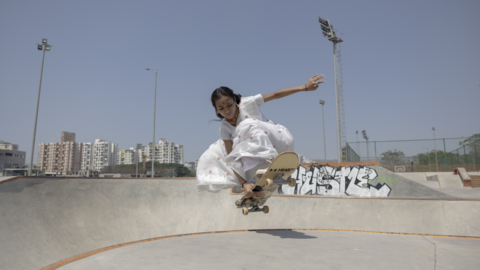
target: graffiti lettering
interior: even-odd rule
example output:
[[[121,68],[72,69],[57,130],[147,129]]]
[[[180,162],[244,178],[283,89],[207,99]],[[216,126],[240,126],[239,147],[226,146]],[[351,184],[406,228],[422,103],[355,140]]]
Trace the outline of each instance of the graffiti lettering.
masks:
[[[340,196],[344,195],[349,196],[374,197],[388,197],[391,191],[390,185],[396,184],[396,179],[389,177],[379,177],[376,171],[372,168],[361,166],[356,167],[352,166],[348,167],[334,167],[326,165],[327,166],[313,166],[308,169],[300,165],[295,172],[290,176],[296,180],[296,186],[292,187],[288,185],[282,185],[278,192],[281,194],[298,195],[313,195],[336,196]]]

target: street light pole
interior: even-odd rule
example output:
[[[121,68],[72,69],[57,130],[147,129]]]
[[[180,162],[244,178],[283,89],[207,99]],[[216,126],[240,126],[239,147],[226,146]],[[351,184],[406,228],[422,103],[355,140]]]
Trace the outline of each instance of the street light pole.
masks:
[[[369,161],[369,154],[368,139],[369,139],[367,135],[365,130],[362,131],[363,137],[366,141],[367,151],[367,161]]]
[[[435,133],[435,129],[433,126],[432,129],[434,137],[435,153],[436,163],[436,167],[438,173],[438,167],[437,152],[436,146]]]
[[[359,161],[361,161],[361,157],[359,145],[358,138],[358,129],[356,132],[357,149],[358,155],[360,159]]]
[[[421,148],[427,149],[428,157],[429,166],[430,170],[431,172],[431,169],[430,156],[429,149],[427,148],[423,147]]]
[[[136,149],[135,157],[136,163],[136,171],[135,178],[138,178],[138,149]]]
[[[346,146],[345,129],[344,125],[345,123],[344,115],[343,94],[343,87],[341,71],[341,61],[339,59],[339,52],[337,51],[339,48],[339,43],[343,42],[343,40],[337,36],[335,31],[332,25],[327,18],[327,20],[322,19],[320,16],[318,17],[322,32],[323,36],[333,43],[334,65],[335,87],[336,114],[337,124],[337,146],[338,162],[345,161],[345,157],[343,151],[344,144]],[[338,68],[337,65],[340,65]]]
[[[152,179],[154,176],[154,170],[155,152],[155,126],[156,108],[156,104],[157,86],[157,69],[154,69],[146,68],[146,70],[155,70],[155,89],[154,108],[154,117],[153,124],[153,138],[152,145],[153,149],[152,156]]]
[[[325,162],[327,162],[326,149],[326,141],[325,132],[324,115],[324,111],[323,106],[325,103],[325,101],[324,100],[320,100],[320,104],[322,105],[322,114],[323,130],[324,146],[324,152]]]
[[[31,154],[30,163],[28,174],[30,177],[32,174],[33,162],[34,150],[36,134],[37,123],[39,106],[40,97],[42,81],[43,73],[44,59],[45,55],[45,51],[50,51],[50,48],[54,46],[47,44],[47,39],[42,39],[42,43],[37,43],[37,49],[43,51],[41,70],[41,71],[37,101],[36,114],[34,128],[34,132],[33,137]]]

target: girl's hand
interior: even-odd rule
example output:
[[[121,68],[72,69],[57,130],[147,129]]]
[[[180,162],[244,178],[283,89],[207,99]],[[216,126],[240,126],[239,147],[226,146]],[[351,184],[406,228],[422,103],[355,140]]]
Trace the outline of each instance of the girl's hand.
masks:
[[[326,82],[324,80],[320,81],[319,80],[325,77],[323,74],[319,75],[317,74],[315,75],[309,79],[305,86],[307,91],[314,91],[318,88],[319,84]]]

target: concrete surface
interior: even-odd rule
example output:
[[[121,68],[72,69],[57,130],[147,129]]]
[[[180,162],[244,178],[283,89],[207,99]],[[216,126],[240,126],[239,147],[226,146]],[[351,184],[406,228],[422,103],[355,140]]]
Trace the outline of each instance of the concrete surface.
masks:
[[[308,197],[272,197],[267,203],[270,208],[270,214],[254,213],[244,216],[235,208],[234,201],[240,197],[231,195],[228,190],[216,194],[196,192],[196,179],[186,180],[137,179],[39,178],[20,178],[12,181],[0,183],[0,264],[2,269],[38,269],[79,254],[115,245],[139,240],[171,235],[202,232],[257,229],[328,229],[466,236],[480,237],[480,201],[464,200],[426,200],[333,198],[312,196]],[[340,257],[350,261],[351,251],[343,250]],[[293,258],[285,256],[282,265],[289,266]],[[299,244],[290,248],[307,251]],[[203,250],[209,239],[197,249]],[[419,262],[419,269],[423,269],[424,262]],[[175,252],[182,253],[182,249]],[[162,253],[163,249],[156,252]]]
[[[426,177],[427,177],[425,172],[421,172],[417,173],[413,172],[400,172],[402,173],[396,172],[395,174],[413,181],[417,183],[421,184],[430,188],[437,189],[441,188],[438,181],[428,181]]]
[[[187,236],[137,244],[103,252],[69,264],[58,269],[63,270],[75,270],[94,269],[98,270],[163,269],[206,269],[210,270],[241,269],[355,269],[363,270],[408,269],[476,269],[480,264],[480,240],[448,239],[432,237],[345,232],[303,231],[259,231],[257,232],[242,232]]]
[[[426,181],[426,175],[425,177],[425,181],[420,184],[415,181],[403,177],[403,174],[394,173],[382,167],[374,165],[375,166],[368,166],[373,168],[377,171],[378,175],[382,175],[382,176],[396,179],[396,183],[391,186],[392,190],[388,197],[391,198],[422,198],[426,199],[430,198],[435,199],[455,199],[455,197],[444,193],[439,189],[429,186],[428,182],[433,182],[431,181]]]
[[[14,178],[18,177],[16,176],[1,176],[0,178],[0,182]]]
[[[404,177],[408,179],[416,182],[427,181],[426,177],[426,173],[424,172],[396,172],[397,175]]]

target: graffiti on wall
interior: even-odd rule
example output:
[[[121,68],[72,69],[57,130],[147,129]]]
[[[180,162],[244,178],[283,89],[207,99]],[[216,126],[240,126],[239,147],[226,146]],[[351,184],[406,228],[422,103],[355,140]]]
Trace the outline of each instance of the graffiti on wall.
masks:
[[[300,165],[291,177],[297,180],[297,185],[293,187],[286,185],[282,185],[278,192],[281,194],[294,195],[313,195],[340,196],[344,195],[349,196],[372,197],[388,197],[391,191],[390,185],[394,185],[397,179],[387,179],[384,177],[379,177],[376,171],[371,168],[362,166],[336,167],[326,165],[324,166],[314,166],[307,168]]]

